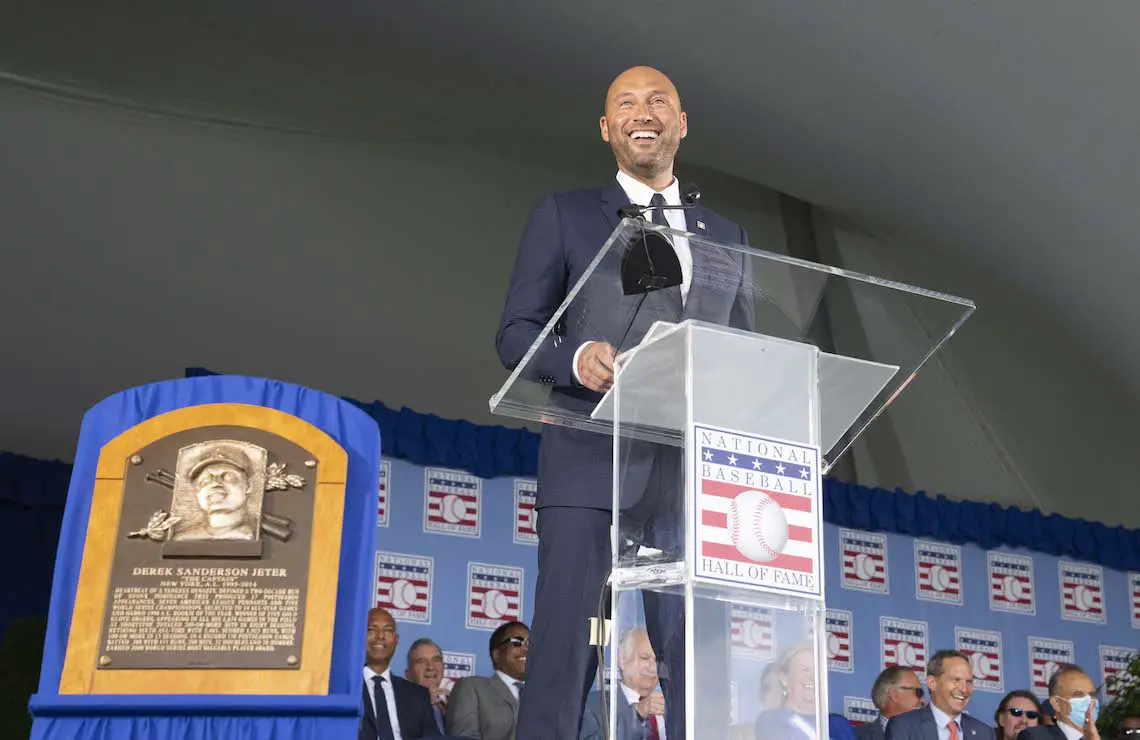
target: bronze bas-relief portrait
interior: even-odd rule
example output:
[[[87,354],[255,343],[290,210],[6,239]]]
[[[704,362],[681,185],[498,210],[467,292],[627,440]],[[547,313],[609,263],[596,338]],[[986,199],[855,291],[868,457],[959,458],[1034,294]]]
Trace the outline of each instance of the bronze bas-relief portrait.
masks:
[[[179,451],[171,511],[180,521],[172,527],[171,540],[258,540],[260,532],[260,518],[265,488],[266,450],[254,444],[229,440],[203,442],[183,448]]]

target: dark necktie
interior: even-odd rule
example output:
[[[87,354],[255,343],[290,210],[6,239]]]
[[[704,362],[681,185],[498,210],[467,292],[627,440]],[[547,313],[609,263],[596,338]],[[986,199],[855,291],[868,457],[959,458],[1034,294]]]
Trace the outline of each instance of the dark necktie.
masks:
[[[661,292],[667,314],[661,317],[671,321],[677,321],[681,319],[684,307],[680,287],[676,285]],[[650,202],[651,210],[651,218],[653,223],[671,229],[663,208],[667,204],[662,194],[656,192],[652,197]],[[672,243],[672,238],[666,238]]]
[[[656,192],[652,197],[650,203],[651,209],[651,219],[654,224],[668,228],[670,225],[665,215],[663,207],[666,206],[666,202],[662,194]]]
[[[380,676],[373,677],[374,691],[373,690],[377,728],[377,734],[378,740],[394,740],[394,735],[392,731],[392,724],[389,713],[385,693],[383,689],[384,678]]]

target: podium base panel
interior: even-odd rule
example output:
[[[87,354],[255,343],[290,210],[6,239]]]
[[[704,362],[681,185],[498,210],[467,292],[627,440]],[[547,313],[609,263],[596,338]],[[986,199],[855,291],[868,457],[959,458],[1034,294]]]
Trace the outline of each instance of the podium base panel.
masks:
[[[726,738],[753,726],[765,729],[762,738],[782,731],[781,736],[791,736],[793,726],[819,738],[827,735],[825,608],[821,601],[766,592],[722,587],[714,584],[661,582],[634,589],[615,579],[613,586],[611,635],[608,658],[611,713],[626,703],[621,682],[641,695],[660,693],[665,707],[665,723],[671,737]]]

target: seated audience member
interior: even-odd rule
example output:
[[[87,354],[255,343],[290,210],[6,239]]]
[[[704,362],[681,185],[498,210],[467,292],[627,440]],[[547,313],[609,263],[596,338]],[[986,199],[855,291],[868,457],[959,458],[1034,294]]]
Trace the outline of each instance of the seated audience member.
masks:
[[[527,653],[529,649],[529,629],[521,622],[508,622],[496,629],[490,638],[489,649],[495,673],[489,677],[472,676],[459,679],[451,690],[445,720],[447,732],[450,736],[469,738],[473,740],[514,740],[518,713],[519,696],[525,682]]]
[[[844,715],[836,713],[828,713],[828,734],[829,740],[856,740],[856,729]]]
[[[757,719],[755,725],[755,736],[757,740],[815,740],[816,686],[813,644],[807,640],[790,645],[778,659],[766,669],[761,684],[761,702],[764,710]]]
[[[1041,705],[1037,699],[1029,690],[1015,690],[1006,694],[999,703],[994,715],[996,730],[996,740],[1016,740],[1020,732],[1026,728],[1038,726],[1043,716],[1043,711]]]
[[[430,638],[425,637],[415,640],[408,650],[405,675],[407,679],[427,689],[431,698],[433,714],[439,731],[444,733],[444,719],[449,691],[441,685],[444,673],[444,662],[441,648]]]
[[[636,627],[627,631],[619,643],[618,665],[621,694],[625,699],[616,709],[616,726],[609,734],[610,740],[665,740],[664,707],[664,696],[656,690],[659,682],[656,657],[644,627]],[[598,691],[594,691],[587,697],[580,736],[580,740],[606,740]]]
[[[1054,724],[1027,728],[1018,733],[1019,740],[1101,740],[1096,721],[1099,710],[1096,694],[1096,688],[1091,678],[1076,664],[1063,664],[1050,677],[1048,685],[1049,703]]]
[[[441,736],[432,714],[430,697],[427,689],[390,673],[390,663],[399,641],[395,620],[385,609],[377,607],[369,611],[366,638],[366,660],[362,701],[364,715],[358,734],[358,740],[414,740],[418,738]]]
[[[1119,725],[1118,736],[1117,740],[1140,740],[1140,715],[1131,715],[1122,719]]]
[[[907,667],[893,666],[885,669],[878,675],[872,687],[871,695],[872,701],[880,713],[876,720],[864,724],[855,729],[855,734],[858,740],[884,740],[886,727],[889,719],[900,714],[920,708],[924,705],[925,690],[920,679],[914,671]]]
[[[965,710],[972,696],[974,679],[969,657],[957,650],[941,650],[928,661],[926,678],[930,701],[925,707],[897,715],[888,722],[885,734],[886,740],[994,740],[994,731],[992,727],[966,714]]]

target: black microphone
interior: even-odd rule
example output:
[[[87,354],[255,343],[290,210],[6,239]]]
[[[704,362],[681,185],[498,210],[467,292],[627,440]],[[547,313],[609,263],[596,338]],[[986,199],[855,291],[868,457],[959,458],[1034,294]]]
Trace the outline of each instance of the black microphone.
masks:
[[[638,301],[615,348],[622,352],[627,337],[648,293],[680,285],[683,281],[680,263],[671,241],[665,235],[642,227],[622,259],[621,276],[624,295],[638,295]],[[683,183],[680,187],[682,206],[660,206],[661,210],[669,209],[684,210],[696,208],[700,197],[700,191],[694,183]],[[630,205],[618,210],[623,218],[645,219],[645,214],[652,206]]]
[[[685,210],[697,208],[701,194],[699,189],[694,182],[681,183],[679,190],[682,205],[676,206],[667,205],[658,207],[662,210]],[[619,215],[623,218],[644,218],[647,211],[651,210],[654,206],[642,206],[632,204],[619,208]]]

